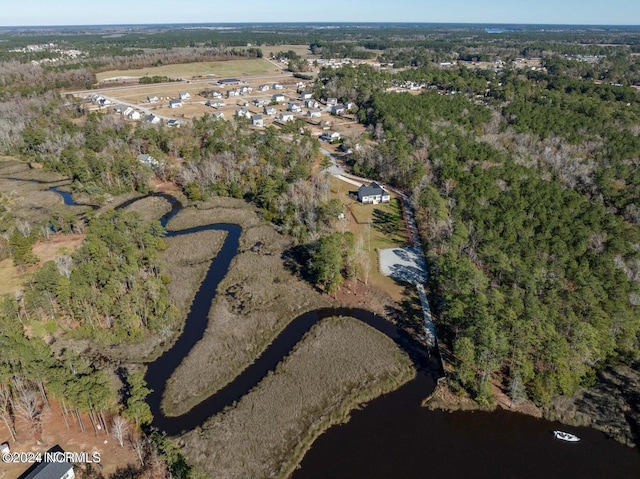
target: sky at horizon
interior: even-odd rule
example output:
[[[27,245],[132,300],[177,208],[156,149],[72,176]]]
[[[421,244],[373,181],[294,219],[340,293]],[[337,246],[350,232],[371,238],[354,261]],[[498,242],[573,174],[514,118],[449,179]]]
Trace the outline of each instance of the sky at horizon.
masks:
[[[2,11],[0,26],[87,25],[179,23],[243,23],[266,22],[390,22],[532,24],[623,25],[640,25],[640,0],[483,0],[451,0],[447,1],[423,0],[325,0],[315,3],[302,3],[289,0],[244,0],[240,2],[201,0],[114,0],[98,2],[83,0],[0,0]]]

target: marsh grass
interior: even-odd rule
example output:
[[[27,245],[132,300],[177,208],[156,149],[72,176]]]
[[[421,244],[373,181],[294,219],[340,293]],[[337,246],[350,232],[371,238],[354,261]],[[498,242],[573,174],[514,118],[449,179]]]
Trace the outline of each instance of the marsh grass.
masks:
[[[147,197],[135,202],[126,208],[126,211],[131,212],[137,212],[146,221],[151,221],[158,220],[163,215],[171,210],[171,205],[166,199],[159,197]]]
[[[214,199],[206,204],[184,210],[169,225],[170,230],[218,222],[236,223],[243,227],[238,254],[232,262],[229,273],[219,285],[216,297],[208,316],[208,326],[201,341],[197,343],[189,355],[175,371],[168,383],[163,400],[163,409],[167,415],[181,415],[229,382],[255,360],[292,319],[307,311],[331,305],[328,298],[322,296],[307,283],[291,274],[284,265],[281,254],[291,246],[290,241],[258,218],[254,209],[240,200]]]
[[[352,318],[331,318],[322,321],[311,330],[288,357],[281,362],[275,373],[269,375],[252,391],[241,399],[237,405],[211,419],[199,430],[191,431],[182,437],[186,445],[184,450],[189,460],[213,478],[287,478],[316,438],[332,425],[348,421],[350,411],[358,405],[399,387],[415,375],[409,359],[388,337]]]

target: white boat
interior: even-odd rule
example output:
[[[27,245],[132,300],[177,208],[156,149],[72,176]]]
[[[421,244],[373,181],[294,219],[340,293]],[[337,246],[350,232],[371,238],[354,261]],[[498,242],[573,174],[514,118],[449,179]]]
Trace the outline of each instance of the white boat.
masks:
[[[558,439],[570,442],[576,442],[580,441],[580,438],[572,434],[565,432],[557,430],[553,431],[554,437]]]

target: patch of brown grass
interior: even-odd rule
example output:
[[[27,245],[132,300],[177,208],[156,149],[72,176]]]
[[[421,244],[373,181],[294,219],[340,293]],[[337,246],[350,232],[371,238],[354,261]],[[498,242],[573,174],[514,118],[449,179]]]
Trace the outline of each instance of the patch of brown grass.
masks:
[[[166,199],[159,197],[147,197],[135,202],[126,208],[126,212],[138,212],[145,221],[153,221],[158,219],[171,210],[171,205]]]
[[[359,404],[397,388],[413,377],[414,373],[409,359],[387,337],[352,318],[332,318],[321,322],[300,342],[295,351],[279,365],[276,373],[268,376],[252,391],[241,399],[236,407],[218,415],[203,426],[201,431],[192,431],[183,436],[187,458],[211,477],[222,478],[284,478],[289,476],[315,439],[332,425],[347,421],[351,410]]]
[[[306,282],[296,277],[283,265],[282,253],[291,246],[290,240],[280,235],[269,225],[265,224],[258,218],[254,209],[242,201],[220,198],[199,207],[185,210],[170,223],[171,228],[183,228],[200,224],[223,222],[235,223],[243,226],[238,255],[232,262],[229,273],[220,284],[209,317],[209,322],[203,338],[176,370],[168,383],[163,403],[166,414],[177,415],[185,412],[233,379],[241,371],[251,364],[292,319],[307,311],[331,305],[330,300],[317,292]]]

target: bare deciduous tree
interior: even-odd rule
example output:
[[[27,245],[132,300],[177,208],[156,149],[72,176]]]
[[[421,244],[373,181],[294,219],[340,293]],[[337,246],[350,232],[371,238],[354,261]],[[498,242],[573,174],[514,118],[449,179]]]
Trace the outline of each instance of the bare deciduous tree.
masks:
[[[116,416],[113,420],[112,425],[112,434],[118,442],[121,447],[124,447],[124,441],[130,429],[128,421],[124,418],[120,416]]]

